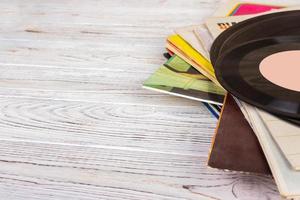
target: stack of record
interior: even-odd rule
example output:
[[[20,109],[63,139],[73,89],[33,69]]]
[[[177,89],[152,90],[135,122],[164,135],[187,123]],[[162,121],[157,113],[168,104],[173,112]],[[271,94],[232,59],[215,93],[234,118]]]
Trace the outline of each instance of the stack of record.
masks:
[[[230,170],[251,173],[258,173],[272,175],[276,182],[281,196],[290,199],[300,199],[300,75],[300,7],[295,5],[276,5],[242,2],[231,0],[220,7],[212,17],[206,19],[205,23],[176,29],[174,34],[167,38],[166,47],[168,53],[164,55],[169,59],[143,84],[145,88],[202,102],[215,117],[219,119],[209,152],[208,166],[220,170]]]

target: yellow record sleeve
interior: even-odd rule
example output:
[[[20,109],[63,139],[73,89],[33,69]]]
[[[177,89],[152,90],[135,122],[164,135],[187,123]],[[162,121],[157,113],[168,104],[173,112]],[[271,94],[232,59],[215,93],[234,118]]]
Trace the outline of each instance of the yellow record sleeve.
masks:
[[[183,39],[178,35],[174,34],[176,35],[173,35],[169,36],[167,40],[187,56],[196,63],[205,71],[212,77],[215,79],[215,73],[212,65],[209,60],[208,60],[203,56],[199,53],[192,47]]]

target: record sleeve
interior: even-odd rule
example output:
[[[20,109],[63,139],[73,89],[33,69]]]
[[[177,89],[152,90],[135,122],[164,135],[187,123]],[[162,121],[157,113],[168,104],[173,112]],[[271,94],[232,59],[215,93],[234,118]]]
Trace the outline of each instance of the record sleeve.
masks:
[[[269,167],[260,145],[252,129],[243,115],[240,109],[231,95],[227,95],[225,98],[223,107],[217,129],[213,140],[209,158],[208,162],[208,166],[213,167],[211,168],[225,169],[237,171],[258,173],[267,174],[271,174]],[[237,126],[233,126],[234,123]]]
[[[219,105],[222,105],[225,93],[223,89],[215,84],[195,69],[189,64],[176,55],[174,55],[162,66],[158,68],[154,74],[153,74],[144,82],[143,87],[147,89],[153,90],[169,94],[203,102]]]

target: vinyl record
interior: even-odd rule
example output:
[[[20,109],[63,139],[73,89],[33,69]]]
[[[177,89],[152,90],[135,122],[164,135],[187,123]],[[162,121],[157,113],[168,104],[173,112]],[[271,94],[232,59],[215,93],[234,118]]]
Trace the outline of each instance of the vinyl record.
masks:
[[[226,30],[217,37],[212,46],[210,52],[210,58],[213,65],[215,65],[216,60],[221,54],[230,49],[240,44],[256,39],[274,36],[275,37],[279,36],[294,35],[300,35],[300,25],[299,21],[300,17],[300,10],[295,10],[293,11],[289,11],[273,13],[252,18],[239,23],[233,26]]]
[[[257,40],[242,44],[220,56],[217,61],[215,67],[216,76],[221,85],[227,90],[235,96],[244,101],[259,108],[284,118],[288,118],[292,121],[296,122],[300,120],[300,79],[297,78],[300,70],[300,37],[275,37],[267,39]],[[266,75],[265,69],[273,76]],[[276,60],[278,56],[280,57],[278,62]]]
[[[300,126],[300,120],[297,120],[289,118],[282,118],[282,119],[287,121],[293,124]]]

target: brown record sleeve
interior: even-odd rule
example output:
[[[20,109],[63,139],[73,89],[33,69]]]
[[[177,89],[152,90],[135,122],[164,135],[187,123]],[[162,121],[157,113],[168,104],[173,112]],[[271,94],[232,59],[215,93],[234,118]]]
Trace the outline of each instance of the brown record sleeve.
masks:
[[[255,134],[242,113],[239,107],[231,95],[228,94],[225,99],[220,119],[213,140],[209,158],[208,162],[208,166],[214,168],[230,170],[237,171],[259,173],[267,174],[271,174],[269,167],[260,145],[257,138]]]

